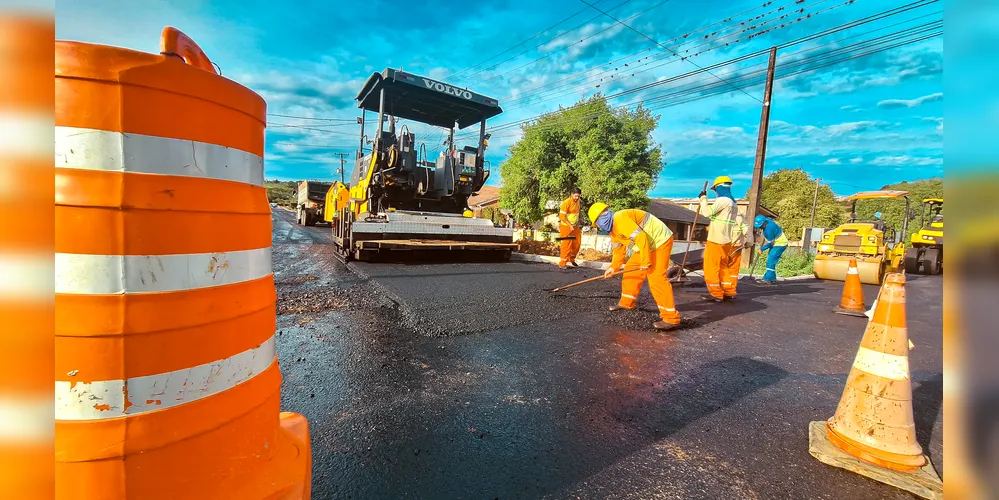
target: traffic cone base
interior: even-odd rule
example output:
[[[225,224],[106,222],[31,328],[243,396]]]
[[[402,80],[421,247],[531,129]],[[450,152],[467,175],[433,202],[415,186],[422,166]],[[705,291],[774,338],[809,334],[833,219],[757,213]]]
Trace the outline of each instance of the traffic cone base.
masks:
[[[826,421],[814,421],[809,423],[809,453],[819,461],[827,465],[847,470],[882,483],[904,490],[924,498],[934,500],[943,499],[943,484],[929,459],[925,457],[925,464],[910,471],[901,471],[880,466],[850,454],[831,440]]]
[[[866,308],[864,302],[861,282],[856,260],[850,258],[847,274],[844,283],[844,287],[840,304],[833,311],[833,313],[863,317],[866,316]]]
[[[911,344],[908,337],[905,309],[905,278],[903,274],[894,273],[887,276],[877,298],[875,307],[868,322],[835,414],[828,421],[810,423],[810,453],[821,461],[838,467],[842,467],[930,498],[937,498],[932,487],[926,495],[923,487],[910,489],[912,477],[921,477],[925,486],[939,484],[939,479],[930,466],[930,476],[919,472],[928,466],[929,462],[916,438],[908,354]],[[848,275],[842,305],[846,309],[854,297],[849,286],[852,275]],[[858,306],[862,316],[865,312],[861,298]],[[900,473],[902,479],[891,479]]]

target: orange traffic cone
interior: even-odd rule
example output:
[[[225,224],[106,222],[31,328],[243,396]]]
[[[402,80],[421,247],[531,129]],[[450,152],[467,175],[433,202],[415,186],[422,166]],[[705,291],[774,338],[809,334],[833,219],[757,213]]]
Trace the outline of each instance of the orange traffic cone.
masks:
[[[864,304],[863,294],[857,264],[855,259],[849,260],[849,266],[846,277],[842,296],[840,304],[834,310],[835,313],[847,315],[862,316],[866,316],[866,308]]]
[[[914,423],[908,354],[911,344],[908,339],[905,312],[905,275],[894,272],[885,278],[873,316],[868,323],[839,404],[833,417],[825,422],[813,422],[810,428],[810,453],[824,463],[848,469],[928,498],[937,498],[942,486],[917,440]]]

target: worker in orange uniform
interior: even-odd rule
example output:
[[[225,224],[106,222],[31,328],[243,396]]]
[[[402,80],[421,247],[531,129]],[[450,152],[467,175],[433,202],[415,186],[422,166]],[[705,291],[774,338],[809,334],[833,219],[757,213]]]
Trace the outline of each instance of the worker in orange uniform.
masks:
[[[559,266],[562,270],[566,269],[567,263],[575,267],[579,267],[575,260],[581,244],[580,216],[580,204],[581,190],[578,188],[574,188],[569,198],[563,201],[560,207],[559,217],[560,247],[560,261]]]
[[[735,199],[731,193],[732,179],[723,175],[716,178],[711,187],[717,196],[713,204],[708,206],[706,190],[699,193],[699,214],[709,219],[708,235],[703,257],[703,272],[708,291],[702,298],[716,302],[735,298],[742,252],[734,251],[745,245],[752,246],[752,242],[747,241],[748,226],[742,222]]]
[[[680,322],[680,316],[675,307],[673,292],[667,276],[673,244],[673,233],[663,222],[646,212],[636,209],[627,209],[615,213],[602,203],[593,203],[588,212],[589,219],[599,228],[610,233],[613,243],[612,263],[603,276],[610,277],[625,264],[625,259],[628,248],[634,247],[634,251],[625,268],[636,270],[623,273],[622,284],[622,294],[619,303],[608,308],[612,311],[637,308],[637,300],[643,281],[648,280],[650,289],[659,309],[661,320],[653,323],[653,327],[660,330],[668,330],[677,327]]]

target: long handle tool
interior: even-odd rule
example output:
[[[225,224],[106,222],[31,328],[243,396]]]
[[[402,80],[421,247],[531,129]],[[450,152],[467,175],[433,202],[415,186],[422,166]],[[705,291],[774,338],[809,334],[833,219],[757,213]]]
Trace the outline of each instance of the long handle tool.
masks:
[[[698,217],[700,209],[699,206],[695,212],[692,224],[688,233],[688,237],[686,242],[686,246],[683,257],[677,277],[677,282],[684,274],[684,270],[690,248],[692,241],[693,234],[696,230]],[[709,183],[709,181],[705,181],[703,191],[706,191]]]
[[[604,279],[625,273],[635,271],[641,269],[638,267],[633,267],[616,271],[609,276],[606,277],[602,275],[566,285],[551,289],[547,289],[544,291],[553,292],[561,291],[563,290],[574,287],[591,282]]]

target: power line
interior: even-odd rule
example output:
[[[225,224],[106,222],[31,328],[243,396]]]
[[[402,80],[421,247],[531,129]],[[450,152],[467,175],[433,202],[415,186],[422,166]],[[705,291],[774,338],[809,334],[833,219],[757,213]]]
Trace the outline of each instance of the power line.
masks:
[[[267,116],[307,120],[323,121],[344,122],[349,122],[353,123],[357,120],[353,119],[327,118],[323,118],[300,116],[290,115],[271,113],[267,113]]]
[[[937,2],[938,0],[918,1],[853,21],[790,41],[779,44],[777,48],[781,49],[804,43],[862,25],[906,12],[910,10]],[[701,73],[704,68],[701,69],[630,89],[604,97],[607,100],[665,84]],[[490,132],[506,129],[544,117],[551,113],[544,113],[521,120],[506,123],[491,127]],[[714,69],[761,55],[767,51],[763,50],[742,56],[707,67],[706,69]],[[901,24],[927,16],[922,16],[895,24]],[[870,31],[872,32],[879,31],[886,27]],[[830,43],[818,46],[822,47]],[[854,35],[846,39],[857,36]]]
[[[869,16],[832,28],[788,42],[778,45],[778,48],[783,48],[802,43],[850,29],[854,27],[876,21],[937,2],[939,0],[932,0],[928,2],[924,0],[914,2],[891,9]],[[637,72],[636,74],[669,64],[676,62],[676,60],[671,60]],[[554,95],[534,103],[545,102],[562,97],[569,94]],[[672,81],[672,78],[664,81],[656,82],[648,84],[653,86]],[[812,14],[813,16],[839,6],[835,6]],[[520,107],[507,108],[507,111],[514,109],[519,109],[526,106],[518,106]],[[765,51],[761,51],[753,55],[761,54]]]
[[[537,45],[490,66],[496,68],[505,63],[530,52],[535,49],[542,47],[543,45],[579,28],[596,19],[601,16],[595,16],[588,19],[582,23],[571,28]],[[488,65],[486,68],[482,68],[460,78],[465,79],[471,76],[480,73],[489,67]],[[626,0],[621,3],[614,6],[610,10],[616,9],[628,3],[633,0]]]
[[[647,35],[596,7],[585,0],[579,0],[583,3],[600,12],[617,23],[625,27],[652,42],[658,46],[672,52],[675,57],[681,57],[674,50],[658,42]],[[738,89],[743,93],[748,96],[761,103],[762,101],[744,90]],[[697,67],[703,69],[701,66],[688,59],[683,59]],[[708,71],[708,74],[717,78],[717,76]]]
[[[734,15],[727,18],[688,32],[680,36],[674,37],[671,42],[682,38],[685,39],[694,34],[699,33],[716,25],[726,23],[738,17],[758,9],[769,5],[773,2],[768,2],[755,7],[751,8]],[[551,83],[542,85],[525,91],[519,94],[514,102],[525,100],[528,96],[539,93],[538,91],[565,81],[576,79],[576,77],[590,73],[593,69],[588,69],[573,74]],[[738,25],[733,24],[731,27],[737,27],[753,20],[759,19],[773,13],[781,11],[788,7],[796,4],[797,0],[791,0],[793,1],[778,8],[764,13],[749,20],[744,21]],[[649,47],[608,62],[602,65],[610,66],[642,53],[653,50],[653,48]],[[650,57],[655,57],[654,55],[645,57],[632,61],[619,66],[628,67]],[[586,78],[588,81],[598,76],[613,72],[610,70],[605,70]],[[758,27],[754,25],[744,29],[740,33]],[[560,88],[564,88],[572,84],[560,86],[550,90],[555,90]],[[822,0],[812,6],[823,3],[830,0]],[[500,100],[514,97],[513,93]],[[704,45],[707,43],[703,43],[692,48],[696,48]],[[681,43],[681,47],[687,43]],[[717,31],[711,35],[719,33]],[[614,72],[618,69],[614,67]],[[733,35],[727,35],[726,38]],[[800,11],[804,11],[803,7]],[[760,24],[765,24],[769,21]]]
[[[733,42],[721,44],[721,41],[734,36],[742,36],[745,32],[761,28],[765,25],[771,22],[776,22],[789,16],[790,13],[775,19],[766,20],[757,24],[745,28],[740,31],[728,34],[711,41],[701,43],[683,51],[685,54],[702,46],[717,42],[719,44],[696,53],[691,56],[684,56],[679,59],[675,59],[658,64],[636,71],[636,69],[653,63],[659,61],[655,59],[665,51],[620,65],[620,67],[629,67],[629,70],[620,69],[616,67],[612,70],[605,70],[588,77],[578,85],[564,93],[557,90],[576,85],[572,83],[556,87],[548,91],[543,91],[539,94],[536,92],[530,92],[526,95],[520,97],[514,102],[523,101],[523,104],[511,107],[506,107],[506,111],[521,109],[528,106],[546,102],[566,96],[588,88],[590,84],[596,81],[602,82],[606,79],[612,79],[616,77],[615,72],[629,72],[633,71],[630,76],[625,76],[614,81],[617,82],[623,81],[642,73],[670,64],[684,60],[688,57],[695,57],[703,54],[727,46],[731,44],[740,42],[742,38],[737,39]],[[816,12],[781,25],[758,31],[748,36],[747,41],[752,38],[774,30],[783,28],[801,21],[809,17],[814,16],[853,2],[849,0],[848,1],[824,10]],[[748,22],[761,19],[773,13],[779,12],[789,6],[797,4],[794,2],[769,11],[750,19],[744,21],[738,25],[745,25]],[[531,102],[527,102],[532,95],[550,94],[539,100]],[[808,7],[814,7],[830,0],[821,0]],[[796,13],[804,13],[805,7],[791,12]],[[631,56],[627,56],[614,61],[613,60],[610,64],[626,59]],[[710,36],[715,35],[720,31],[716,31],[705,36],[705,39]],[[682,36],[686,37],[690,34],[696,33],[701,30],[696,30]],[[679,46],[675,53],[680,54],[679,49],[683,47],[686,43]],[[653,59],[641,64],[643,59]],[[730,19],[737,17],[742,14],[738,14],[729,18]],[[633,55],[646,51],[652,48],[637,52]],[[602,83],[595,86],[599,89]],[[535,88],[541,90],[544,86]],[[771,3],[763,4],[765,7]],[[738,27],[737,24],[730,27]],[[586,73],[585,71],[578,74]]]
[[[807,58],[782,63],[777,66],[780,73],[776,78],[781,79],[819,69],[886,50],[932,38],[941,35],[942,31],[929,31],[942,29],[942,21],[935,21],[884,35],[847,46],[835,49]],[[727,92],[726,83],[714,82],[680,89],[655,95],[616,107],[615,109],[624,109],[636,105],[645,105],[646,109],[653,110],[686,103]],[[737,75],[732,79],[746,87],[760,84],[756,79],[764,70],[759,70]],[[505,137],[495,135],[496,131],[511,129],[519,125],[542,118],[551,114],[547,113],[538,116],[501,125],[493,129],[494,137]],[[750,56],[744,56],[710,66],[711,70],[743,60]],[[837,42],[830,42],[821,46],[792,53],[791,56],[815,51],[817,49]],[[670,79],[675,81],[701,72],[695,71],[684,75],[679,75]],[[669,99],[674,101],[649,107],[648,103],[663,102]],[[604,100],[635,91],[634,89],[612,96],[606,96]],[[587,120],[591,115],[584,115],[574,118]],[[835,58],[845,54],[846,58]],[[916,36],[907,40],[902,38]]]
[[[588,10],[588,8],[584,8],[563,19],[515,45],[489,58],[474,65],[459,71],[449,76],[449,78],[454,78],[467,71],[478,67],[500,56],[509,52],[515,48],[520,46],[554,28],[574,17]]]
[[[492,80],[506,75],[518,70],[546,59],[567,49],[610,30],[614,26],[610,26],[552,52],[507,71],[482,80],[484,82]],[[626,19],[630,20],[636,18],[670,1],[671,0],[664,0],[649,8],[639,12]],[[589,20],[592,20],[602,16],[598,15]],[[624,4],[622,3],[615,7],[616,8]]]

